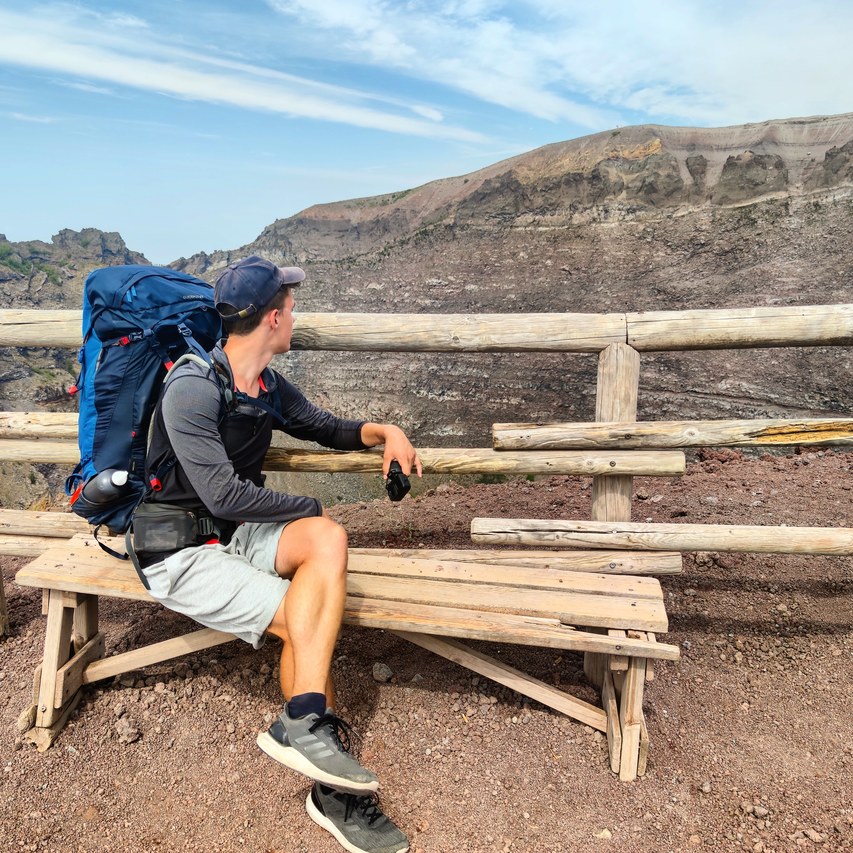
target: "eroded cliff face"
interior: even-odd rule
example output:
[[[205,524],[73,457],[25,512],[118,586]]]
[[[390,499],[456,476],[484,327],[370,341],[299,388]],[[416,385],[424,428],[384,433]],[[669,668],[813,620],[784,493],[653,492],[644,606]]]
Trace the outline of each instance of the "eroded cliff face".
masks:
[[[81,309],[84,279],[92,269],[107,265],[149,263],[142,254],[129,250],[119,234],[87,227],[79,232],[65,229],[54,235],[50,243],[39,241],[10,242],[0,233],[0,307],[26,309],[40,308]],[[77,406],[67,390],[78,374],[77,353],[69,350],[34,348],[21,349],[5,347],[0,339],[0,409],[7,411],[48,410],[73,411]],[[41,506],[59,498],[67,471],[57,466],[0,463],[0,506],[10,508]]]
[[[848,237],[853,226],[853,195],[834,198],[777,199],[732,209],[709,208],[692,215],[657,220],[578,224],[571,229],[437,229],[386,253],[382,258],[364,257],[347,263],[311,262],[308,280],[298,293],[298,309],[323,311],[460,313],[597,312],[836,303],[853,300],[853,262]],[[426,444],[488,444],[492,422],[527,420],[588,420],[594,417],[596,358],[590,355],[292,353],[284,360],[290,373],[309,393],[356,413],[407,419]],[[790,417],[847,414],[851,407],[849,347],[642,355],[640,418]]]
[[[10,242],[0,233],[0,300],[5,307],[26,308],[79,308],[82,302],[83,285],[89,272],[99,266],[126,264],[149,263],[142,254],[130,250],[117,232],[104,232],[94,228],[85,228],[78,232],[66,228],[54,235],[50,243],[39,241]]]
[[[149,263],[142,254],[129,250],[118,233],[87,228],[78,232],[66,228],[53,237],[51,243],[40,241],[10,242],[0,233],[0,307],[21,309],[42,308],[81,309],[84,280],[92,269],[107,265]],[[76,353],[62,350],[52,351],[29,349],[25,351],[3,347],[0,340],[0,409],[19,410],[47,405],[63,407],[70,405],[66,389],[76,375]]]
[[[221,267],[228,258],[250,250],[303,263],[315,260],[341,260],[379,251],[437,228],[566,227],[592,222],[609,223],[632,219],[652,220],[691,214],[699,210],[755,203],[779,196],[797,197],[851,183],[853,136],[853,113],[839,116],[777,121],[726,128],[675,128],[651,125],[623,128],[546,146],[467,175],[439,180],[414,189],[375,197],[314,206],[292,217],[273,222],[253,243],[234,252],[195,256],[179,263],[187,269],[203,272]]]

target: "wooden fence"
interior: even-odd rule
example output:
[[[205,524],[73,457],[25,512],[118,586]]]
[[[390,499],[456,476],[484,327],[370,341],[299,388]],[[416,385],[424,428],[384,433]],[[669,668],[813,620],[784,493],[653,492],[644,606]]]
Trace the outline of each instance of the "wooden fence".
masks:
[[[840,305],[602,314],[452,315],[298,314],[293,339],[293,350],[416,352],[517,352],[594,353],[598,358],[595,424],[498,424],[494,431],[494,448],[419,448],[425,470],[458,474],[569,474],[593,477],[592,522],[630,522],[632,476],[676,476],[684,471],[684,455],[676,448],[715,445],[853,445],[853,420],[844,418],[654,422],[636,422],[641,353],[660,351],[838,345],[853,344],[853,303]],[[74,414],[0,412],[0,460],[73,465],[78,460]],[[0,344],[5,346],[79,348],[81,312],[65,310],[0,310]],[[271,449],[266,466],[271,471],[334,472],[375,472],[381,469],[381,453]],[[479,541],[577,545],[581,534],[528,521],[511,531],[491,529],[480,519],[473,532]],[[0,532],[0,553],[32,553],[20,541],[29,535],[7,520]],[[666,539],[668,548],[692,547],[691,541],[722,551],[726,536],[704,533],[699,539],[689,540],[687,526],[678,525],[680,537]],[[630,532],[631,547],[671,534],[651,529]],[[602,547],[620,547],[615,530],[597,531]],[[850,542],[836,530],[832,553],[850,553]],[[0,581],[0,634],[7,628],[5,601]],[[766,548],[780,550],[772,540]]]

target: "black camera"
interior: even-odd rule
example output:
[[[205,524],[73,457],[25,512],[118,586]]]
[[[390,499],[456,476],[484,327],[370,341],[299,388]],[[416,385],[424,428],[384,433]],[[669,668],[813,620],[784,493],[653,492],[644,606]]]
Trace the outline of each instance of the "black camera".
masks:
[[[391,501],[400,501],[410,491],[411,485],[408,477],[404,474],[398,461],[393,460],[390,465],[389,472],[386,481],[385,487]]]

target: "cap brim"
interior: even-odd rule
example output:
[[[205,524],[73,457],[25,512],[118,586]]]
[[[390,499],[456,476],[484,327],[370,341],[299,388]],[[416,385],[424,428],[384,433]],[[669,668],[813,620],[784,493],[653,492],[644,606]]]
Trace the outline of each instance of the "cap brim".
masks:
[[[306,278],[305,273],[300,267],[278,267],[279,275],[279,282],[284,285],[296,284],[301,282]]]

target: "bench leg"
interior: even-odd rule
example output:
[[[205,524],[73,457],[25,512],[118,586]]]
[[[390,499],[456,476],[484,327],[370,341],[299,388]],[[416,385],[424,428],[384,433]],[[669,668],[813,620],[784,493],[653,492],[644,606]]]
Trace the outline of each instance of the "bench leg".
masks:
[[[622,730],[619,712],[619,706],[613,674],[607,667],[603,670],[602,689],[602,704],[607,717],[607,739],[610,767],[613,773],[618,774],[620,770],[622,747]]]
[[[646,668],[646,658],[631,657],[621,692],[619,713],[622,739],[619,773],[621,781],[632,781],[637,779],[640,759],[641,731],[644,723],[642,708]]]
[[[604,666],[602,682],[602,704],[607,716],[607,735],[611,770],[625,781],[633,781],[636,777],[645,775],[649,748],[649,736],[642,708],[645,681],[652,681],[651,659],[615,656],[611,656]],[[639,634],[639,632],[629,632],[629,636]]]
[[[35,726],[26,733],[26,739],[43,751],[48,748],[59,733],[79,701],[83,670],[89,661],[103,656],[103,636],[97,632],[98,608],[96,596],[51,590],[48,599],[44,657],[34,680],[35,715],[29,707],[19,717],[19,729],[31,721]]]

